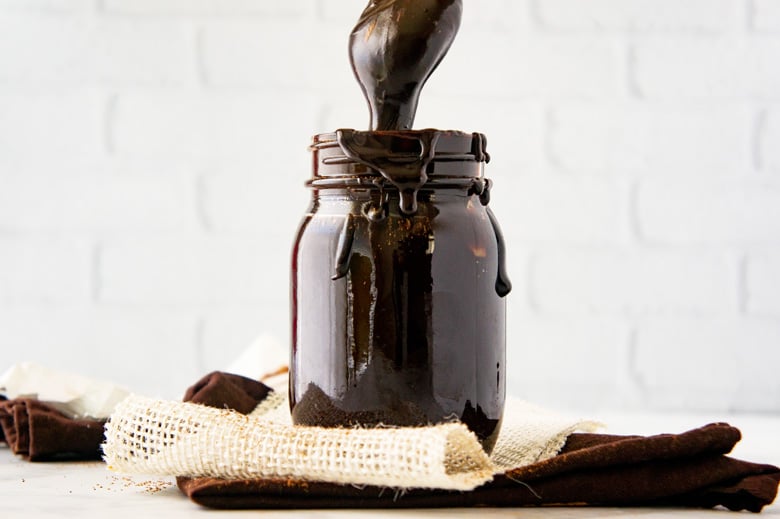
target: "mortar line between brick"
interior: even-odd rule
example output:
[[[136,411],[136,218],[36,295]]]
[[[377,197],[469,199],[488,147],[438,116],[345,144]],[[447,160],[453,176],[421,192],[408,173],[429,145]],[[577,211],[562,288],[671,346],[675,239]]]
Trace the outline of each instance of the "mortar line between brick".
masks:
[[[748,280],[748,257],[746,253],[742,253],[739,257],[738,262],[737,286],[738,296],[738,311],[741,316],[746,316],[748,312],[749,297]]]
[[[90,298],[91,296],[91,302],[95,305],[99,304],[102,291],[101,282],[100,268],[102,260],[102,245],[98,240],[93,244],[92,251],[90,279],[91,291]]]
[[[118,94],[112,92],[107,99],[103,123],[103,138],[105,150],[108,155],[114,155],[116,152],[114,131],[113,130],[113,126],[117,111],[118,98]]]
[[[326,126],[330,113],[332,110],[331,106],[328,105],[328,103],[318,96],[317,103],[318,103],[316,116],[315,117],[315,123],[317,128],[320,128],[326,131],[330,130]]]
[[[526,303],[531,312],[537,314],[542,314],[541,307],[536,296],[535,289],[534,276],[536,269],[536,264],[539,260],[539,254],[537,250],[533,252],[527,253],[526,257],[525,268],[523,273],[524,281],[526,287],[525,294]]]
[[[767,115],[767,110],[764,108],[758,108],[754,115],[750,138],[752,160],[752,164],[754,171],[758,172],[762,171],[764,166],[762,158],[762,138],[766,127]]]
[[[640,100],[644,99],[644,96],[638,82],[636,73],[637,69],[637,48],[636,41],[632,38],[628,38],[626,41],[626,50],[624,62],[625,64],[625,83],[628,94],[629,100]]]
[[[543,143],[542,141],[544,159],[555,168],[559,170],[565,171],[566,169],[556,155],[553,143],[555,130],[557,125],[554,109],[546,103],[543,109],[544,113],[544,118],[542,131],[543,135]]]
[[[195,193],[196,197],[195,204],[196,218],[202,230],[207,233],[213,232],[213,226],[212,226],[209,218],[206,199],[207,197],[207,188],[206,184],[205,173],[201,172],[194,178],[195,186]]]
[[[194,350],[196,361],[196,368],[199,373],[205,373],[206,366],[205,357],[205,336],[206,320],[204,316],[199,316],[195,324],[194,345]]]
[[[530,0],[527,6],[529,18],[533,26],[538,29],[544,29],[546,24],[544,23],[539,2],[539,0]]]
[[[635,179],[630,182],[628,188],[627,215],[628,221],[629,239],[630,243],[636,245],[640,244],[644,241],[643,238],[642,228],[640,223],[639,210],[639,201],[640,181]]]
[[[195,32],[194,36],[195,54],[195,72],[197,84],[202,88],[209,88],[209,83],[205,55],[205,45],[204,41],[205,37],[205,27],[196,24],[193,29]]]
[[[743,28],[747,33],[755,32],[755,23],[756,11],[755,0],[745,0],[744,10],[745,18]]]
[[[646,382],[638,369],[637,363],[638,351],[638,335],[639,333],[638,326],[635,322],[631,322],[627,343],[627,364],[628,376],[631,383],[636,390],[642,406],[646,408],[647,402],[647,397],[648,391]]]
[[[324,22],[326,18],[325,12],[326,12],[325,8],[323,4],[323,0],[318,0],[315,2],[313,15],[315,20],[319,21]]]

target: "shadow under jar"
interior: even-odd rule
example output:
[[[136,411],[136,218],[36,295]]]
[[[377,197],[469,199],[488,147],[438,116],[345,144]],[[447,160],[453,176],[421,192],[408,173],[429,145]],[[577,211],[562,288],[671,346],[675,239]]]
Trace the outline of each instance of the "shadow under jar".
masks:
[[[298,230],[292,257],[292,344],[290,400],[293,421],[297,424],[330,427],[364,425],[418,426],[458,419],[472,430],[489,453],[495,443],[501,423],[505,397],[505,297],[511,288],[504,269],[504,245],[498,225],[489,207],[490,182],[484,178],[485,138],[480,134],[431,130],[388,132],[340,132],[315,136],[312,144],[314,175],[307,183],[313,194],[310,207]]]

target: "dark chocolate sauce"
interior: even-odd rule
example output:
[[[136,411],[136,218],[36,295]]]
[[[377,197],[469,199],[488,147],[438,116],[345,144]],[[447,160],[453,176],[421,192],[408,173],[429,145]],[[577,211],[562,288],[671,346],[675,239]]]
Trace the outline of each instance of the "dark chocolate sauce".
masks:
[[[399,192],[401,212],[410,215],[417,211],[417,196],[419,189],[429,180],[426,171],[435,154],[436,144],[442,132],[434,130],[415,132],[365,132],[344,129],[337,131],[337,141],[348,158],[376,170]]]
[[[292,269],[293,351],[291,368],[290,403],[294,423],[319,426],[376,425],[414,426],[459,419],[474,432],[488,452],[496,441],[503,411],[505,388],[505,297],[511,289],[505,266],[505,245],[498,224],[489,207],[491,183],[483,177],[483,164],[489,160],[484,135],[440,130],[412,130],[421,89],[450,48],[460,25],[462,0],[372,0],[349,38],[351,65],[371,108],[370,131],[340,130],[334,135],[314,138],[315,177],[309,184],[314,190],[312,205],[295,241]]]
[[[303,224],[293,254],[293,378],[290,393],[293,423],[323,426],[376,425],[415,426],[459,419],[474,431],[488,452],[495,443],[503,410],[505,320],[504,299],[496,292],[496,273],[499,269],[495,229],[478,197],[466,187],[420,191],[417,212],[409,217],[400,211],[398,194],[389,198],[386,217],[373,221],[365,208],[375,205],[376,189],[351,191],[334,187],[319,191],[312,211]],[[334,268],[345,274],[330,278]],[[335,266],[334,252],[344,266]]]
[[[462,12],[462,0],[371,0],[351,34],[349,47],[351,65],[370,107],[370,132],[340,130],[337,134],[338,143],[348,158],[378,171],[400,193],[402,214],[412,215],[417,211],[417,193],[427,180],[426,171],[435,154],[436,143],[440,135],[438,131],[411,132],[422,88],[447,53],[459,29]]]
[[[421,90],[428,79],[447,53],[459,29],[462,12],[462,0],[372,0],[365,10],[351,35],[349,48],[352,68],[368,102],[371,113],[370,130],[407,130],[412,129]]]
[[[400,199],[399,204],[402,215],[414,215],[418,208],[417,200],[419,191],[428,181],[427,171],[436,155],[436,145],[442,135],[451,135],[455,132],[429,130],[394,132],[365,132],[348,129],[336,131],[336,140],[347,158],[378,172],[391,187],[398,191]],[[512,286],[506,270],[506,248],[504,239],[497,221],[492,211],[488,207],[486,211],[497,241],[498,262],[495,289],[500,298],[509,295]],[[354,219],[347,216],[340,234],[337,250],[333,280],[344,277],[348,270],[355,229]],[[490,201],[491,181],[481,178],[475,178],[470,194],[477,194],[482,205],[487,207]],[[484,135],[476,133],[472,135],[474,144],[471,151],[476,162],[489,162],[489,156],[485,150],[486,140]]]

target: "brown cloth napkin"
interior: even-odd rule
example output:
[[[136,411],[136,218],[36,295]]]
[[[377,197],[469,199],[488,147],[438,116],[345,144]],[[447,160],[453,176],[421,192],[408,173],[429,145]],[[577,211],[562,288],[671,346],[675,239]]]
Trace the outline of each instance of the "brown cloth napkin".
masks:
[[[103,441],[104,421],[71,418],[63,414],[50,404],[31,398],[19,398],[0,401],[0,441],[5,441],[14,453],[22,456],[31,461],[66,460],[97,460],[101,458],[101,445]]]
[[[177,478],[178,487],[194,501],[208,507],[224,509],[404,508],[485,506],[492,507],[547,506],[553,505],[725,507],[734,511],[743,510],[758,512],[775,499],[780,481],[780,469],[774,466],[750,463],[725,456],[740,439],[740,431],[726,424],[712,424],[681,434],[669,434],[647,437],[592,434],[572,434],[558,456],[545,461],[511,470],[471,492],[413,490],[400,494],[390,489],[375,487],[358,487],[285,479],[222,480],[211,478]],[[267,396],[269,389],[261,383],[234,375],[212,372],[188,390],[185,400],[221,408],[226,407],[246,413],[251,399],[257,403]]]
[[[247,414],[254,410],[258,404],[266,398],[271,391],[269,387],[255,380],[240,376],[221,372],[211,372],[186,390],[183,400],[189,402],[220,408],[230,408],[243,414]]]

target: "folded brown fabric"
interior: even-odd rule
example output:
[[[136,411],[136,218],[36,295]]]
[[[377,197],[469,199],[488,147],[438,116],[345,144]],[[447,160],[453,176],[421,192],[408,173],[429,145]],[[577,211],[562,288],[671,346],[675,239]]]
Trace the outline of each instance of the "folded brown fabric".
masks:
[[[183,401],[196,403],[213,407],[233,409],[243,414],[248,414],[262,401],[267,397],[271,389],[258,381],[237,375],[220,372],[211,372],[186,390]]]
[[[19,398],[10,400],[0,401],[0,440],[5,441],[14,453],[22,456],[31,461],[62,460],[96,460],[101,458],[100,446],[103,441],[104,420],[72,419],[45,402],[29,398]]]
[[[224,509],[268,508],[294,509],[331,508],[402,508],[478,506],[503,507],[565,505],[624,506],[678,506],[711,508],[721,506],[731,509],[758,512],[775,499],[780,479],[780,471],[777,467],[746,462],[725,456],[740,439],[740,431],[726,424],[713,424],[681,434],[670,434],[647,437],[588,434],[573,434],[559,455],[546,461],[511,470],[471,492],[416,490],[400,493],[385,488],[348,486],[286,479],[223,480],[211,478],[177,478],[178,487],[194,501],[205,506]],[[266,395],[269,389],[258,382],[223,374],[211,374],[195,386],[200,401],[217,407],[248,408],[247,395]],[[234,395],[236,387],[248,386],[252,388],[235,400],[220,400],[224,395]]]
[[[2,422],[0,420],[0,444],[5,443],[7,443],[5,437],[4,430],[2,426]],[[0,394],[0,404],[3,402],[7,401],[7,398],[3,395]],[[2,411],[0,411],[0,416],[2,416]]]

